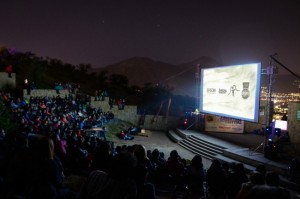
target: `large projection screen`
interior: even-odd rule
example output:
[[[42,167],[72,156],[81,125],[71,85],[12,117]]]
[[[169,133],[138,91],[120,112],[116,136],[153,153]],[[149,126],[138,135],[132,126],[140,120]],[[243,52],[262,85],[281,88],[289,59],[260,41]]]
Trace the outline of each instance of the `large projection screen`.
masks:
[[[236,65],[201,69],[200,104],[200,111],[204,113],[208,113],[226,117],[234,118],[252,122],[258,122],[259,112],[260,83],[261,69],[261,63],[252,63],[250,64]]]

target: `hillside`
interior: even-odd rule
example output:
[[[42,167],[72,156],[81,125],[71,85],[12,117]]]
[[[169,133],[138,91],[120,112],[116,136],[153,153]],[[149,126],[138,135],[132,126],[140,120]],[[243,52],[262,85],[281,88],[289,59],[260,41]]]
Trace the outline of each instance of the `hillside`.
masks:
[[[196,91],[196,79],[195,75],[197,70],[197,66],[198,64],[203,67],[212,67],[218,65],[214,59],[207,57],[202,57],[191,62],[183,64],[177,65],[173,65],[157,61],[154,61],[148,58],[136,57],[111,65],[101,68],[93,69],[90,71],[98,73],[102,71],[108,71],[108,76],[111,74],[119,74],[127,76],[129,80],[129,85],[134,85],[142,87],[146,84],[151,83],[152,86],[157,84],[161,85],[166,86],[172,89],[174,94],[194,96]]]
[[[6,48],[0,49],[0,69],[4,70],[6,66],[13,65],[13,70],[16,74],[16,86],[21,89],[23,87],[24,79],[28,79],[30,82],[34,82],[37,88],[52,88],[58,82],[62,83],[75,82],[81,85],[81,89],[87,93],[94,94],[95,90],[100,88],[115,91],[116,83],[110,80],[118,80],[115,75],[111,77],[112,74],[119,74],[127,77],[124,85],[144,87],[146,86],[151,87],[158,85],[170,89],[174,95],[192,96],[196,96],[196,91],[199,86],[196,79],[197,69],[215,67],[224,65],[211,58],[203,56],[190,62],[177,65],[170,64],[144,57],[135,57],[101,68],[93,68],[88,64],[71,65],[60,60],[46,57],[46,58],[39,57],[30,52],[16,52],[12,53]],[[274,92],[280,92],[284,93],[299,92],[299,84],[294,83],[296,78],[291,75],[278,75],[273,83]],[[266,75],[261,76],[262,86],[267,86],[268,84]],[[124,95],[124,87],[115,92],[120,95]],[[127,89],[133,89],[129,87]]]
[[[200,67],[207,68],[214,67],[223,65],[211,58],[203,56],[191,62],[178,65],[173,65],[157,61],[154,61],[148,58],[137,57],[125,60],[121,62],[101,68],[93,68],[92,71],[97,73],[103,71],[107,71],[108,75],[113,74],[119,74],[127,76],[129,80],[129,85],[136,85],[142,87],[149,82],[153,85],[160,84],[171,88],[174,94],[182,95],[195,96],[196,92],[196,79],[197,65],[200,65]],[[293,82],[297,79],[291,75],[277,75],[272,85],[274,92],[288,93],[295,92],[299,92],[299,86]],[[268,86],[268,81],[266,75],[261,75],[261,86]]]

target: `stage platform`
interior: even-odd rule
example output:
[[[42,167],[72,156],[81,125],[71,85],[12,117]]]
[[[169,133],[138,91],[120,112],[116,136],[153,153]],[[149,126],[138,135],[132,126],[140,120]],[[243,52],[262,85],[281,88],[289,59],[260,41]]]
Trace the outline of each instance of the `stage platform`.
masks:
[[[254,170],[257,165],[261,164],[265,165],[268,170],[276,171],[280,175],[282,184],[287,187],[294,190],[300,191],[300,186],[290,181],[288,172],[289,164],[288,160],[283,160],[279,158],[270,159],[266,158],[263,151],[263,147],[262,142],[264,141],[264,137],[260,135],[248,134],[217,133],[213,132],[199,132],[191,130],[187,130],[177,129],[176,131],[179,136],[178,144],[184,140],[189,140],[192,136],[194,140],[200,139],[199,140],[216,145],[222,147],[223,151],[211,158],[216,158],[228,162],[240,162],[244,164],[247,170]],[[206,144],[203,143],[199,144],[199,148]],[[189,144],[186,144],[191,146],[193,143]]]

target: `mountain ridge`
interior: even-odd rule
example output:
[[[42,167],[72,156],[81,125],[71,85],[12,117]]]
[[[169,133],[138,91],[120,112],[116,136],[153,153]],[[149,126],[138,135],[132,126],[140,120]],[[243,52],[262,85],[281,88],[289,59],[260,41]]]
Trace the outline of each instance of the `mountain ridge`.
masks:
[[[196,83],[196,75],[199,75],[197,69],[223,66],[211,57],[203,56],[190,62],[174,65],[159,61],[155,61],[146,57],[133,57],[102,68],[92,68],[91,72],[99,73],[107,70],[107,75],[116,74],[124,75],[128,78],[130,87],[133,85],[141,87],[147,85],[145,84],[166,86],[171,89],[174,94],[181,95],[196,96],[196,90],[199,86]],[[291,75],[276,75],[273,83],[272,81],[273,92],[290,93],[300,91],[298,84],[293,83],[297,78]],[[268,81],[266,75],[261,75],[261,86],[268,86]]]

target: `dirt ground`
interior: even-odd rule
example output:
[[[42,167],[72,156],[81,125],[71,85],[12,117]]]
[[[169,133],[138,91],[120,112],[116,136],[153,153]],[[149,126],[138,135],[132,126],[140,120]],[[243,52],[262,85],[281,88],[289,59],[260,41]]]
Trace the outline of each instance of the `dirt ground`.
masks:
[[[140,136],[136,135],[133,140],[114,139],[115,146],[120,145],[126,145],[141,144],[145,146],[146,150],[153,150],[156,148],[161,152],[165,153],[165,158],[168,158],[171,151],[175,149],[177,150],[179,155],[183,158],[189,160],[191,160],[195,155],[195,154],[187,150],[171,140],[167,135],[166,132],[146,130],[146,133],[144,134],[149,136]],[[208,168],[210,166],[211,162],[210,160],[204,159],[203,160],[204,168]]]

